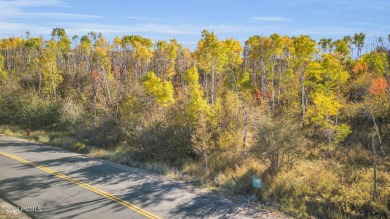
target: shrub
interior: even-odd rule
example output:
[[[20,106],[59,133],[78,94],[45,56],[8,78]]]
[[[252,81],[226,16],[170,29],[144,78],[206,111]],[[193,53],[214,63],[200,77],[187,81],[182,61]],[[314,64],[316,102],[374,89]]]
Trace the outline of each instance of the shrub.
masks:
[[[76,151],[77,152],[81,153],[85,153],[89,151],[88,150],[85,144],[80,142],[76,142],[73,146],[72,149]]]

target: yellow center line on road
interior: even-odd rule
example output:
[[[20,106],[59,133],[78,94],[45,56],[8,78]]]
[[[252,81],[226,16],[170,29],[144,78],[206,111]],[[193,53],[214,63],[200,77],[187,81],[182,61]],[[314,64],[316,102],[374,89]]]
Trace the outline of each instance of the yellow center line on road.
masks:
[[[56,176],[57,177],[78,185],[93,192],[106,198],[130,209],[148,218],[153,219],[158,219],[161,218],[145,210],[115,196],[99,189],[93,186],[75,179],[66,175],[62,174],[42,165],[23,159],[14,155],[13,155],[0,151],[0,155],[19,161],[25,164],[29,165],[46,172]]]

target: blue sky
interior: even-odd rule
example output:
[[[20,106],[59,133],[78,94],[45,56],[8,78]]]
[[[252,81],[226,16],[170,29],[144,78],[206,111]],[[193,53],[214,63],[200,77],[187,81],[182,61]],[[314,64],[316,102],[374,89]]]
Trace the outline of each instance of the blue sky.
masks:
[[[201,29],[207,29],[216,33],[221,40],[230,37],[243,41],[254,34],[267,36],[275,32],[284,35],[297,36],[305,33],[317,40],[324,37],[336,39],[344,36],[362,32],[367,35],[367,45],[379,36],[387,37],[390,32],[390,0],[260,0],[174,0],[170,1],[156,0],[122,0],[0,0],[0,38],[18,36],[23,37],[28,30],[32,36],[42,36],[48,39],[53,27],[63,27],[71,38],[74,35],[82,36],[90,31],[101,32],[110,42],[115,36],[132,35],[136,34],[156,40],[167,40],[174,37],[182,44],[191,48],[195,48],[201,34]]]

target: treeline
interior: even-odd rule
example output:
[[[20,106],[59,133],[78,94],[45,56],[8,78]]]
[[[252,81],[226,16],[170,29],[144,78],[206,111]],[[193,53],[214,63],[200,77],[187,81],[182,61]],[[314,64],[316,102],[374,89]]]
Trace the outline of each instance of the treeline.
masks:
[[[69,38],[63,28],[54,28],[50,40],[31,36],[28,32],[24,38],[3,38],[0,42],[0,124],[17,124],[25,128],[69,131],[78,141],[98,147],[120,151],[128,159],[169,164],[188,174],[198,177],[203,184],[222,188],[241,194],[251,192],[250,180],[253,175],[261,175],[264,181],[263,199],[279,203],[283,209],[302,217],[313,215],[319,217],[385,218],[389,216],[390,200],[389,148],[390,124],[390,39],[379,38],[368,47],[368,52],[362,54],[366,36],[362,33],[336,40],[322,39],[318,42],[305,35],[294,37],[273,34],[269,36],[252,36],[242,45],[235,39],[220,40],[214,33],[204,30],[194,52],[174,40],[154,42],[150,39],[135,35],[116,37],[111,44],[99,33],[90,32],[86,35]]]

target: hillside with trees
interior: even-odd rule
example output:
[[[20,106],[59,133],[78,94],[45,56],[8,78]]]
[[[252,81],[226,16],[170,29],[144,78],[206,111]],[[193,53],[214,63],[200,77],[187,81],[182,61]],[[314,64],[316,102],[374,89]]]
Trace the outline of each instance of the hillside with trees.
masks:
[[[194,52],[174,40],[156,42],[138,35],[125,35],[108,42],[102,34],[91,32],[83,36],[68,36],[63,28],[54,28],[50,40],[32,36],[4,38],[0,40],[0,123],[5,134],[11,129],[32,130],[32,137],[42,142],[53,142],[73,150],[111,159],[124,164],[133,165],[140,163],[159,166],[165,174],[174,172],[190,179],[196,184],[231,194],[253,194],[252,176],[260,176],[264,183],[260,202],[271,203],[294,216],[302,218],[313,216],[320,218],[388,218],[390,213],[390,37],[378,38],[373,42],[365,42],[365,35],[361,33],[339,39],[322,39],[317,42],[308,36],[254,35],[243,44],[234,39],[220,39],[212,32],[204,30]]]

